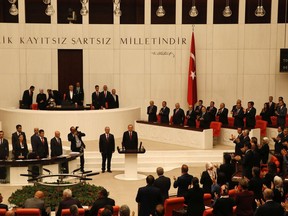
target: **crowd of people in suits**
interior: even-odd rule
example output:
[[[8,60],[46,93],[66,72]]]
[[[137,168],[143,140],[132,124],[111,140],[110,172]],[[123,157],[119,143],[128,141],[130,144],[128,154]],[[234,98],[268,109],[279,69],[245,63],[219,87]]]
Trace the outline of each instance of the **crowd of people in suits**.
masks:
[[[70,105],[82,107],[84,104],[84,91],[82,87],[78,81],[74,86],[69,84],[68,90],[63,94],[57,90],[47,89],[47,94],[45,94],[43,89],[40,89],[37,95],[36,100],[37,105],[39,110],[44,110],[48,108],[52,108],[58,105],[64,105],[68,106]],[[92,93],[91,105],[91,109],[108,109],[119,108],[119,99],[115,89],[111,89],[111,93],[108,89],[107,85],[104,85],[102,91],[99,90],[99,85],[95,85],[95,92]],[[20,108],[25,109],[31,109],[33,102],[33,96],[35,88],[34,86],[30,86],[30,88],[24,91],[23,94],[20,106]],[[48,98],[47,96],[48,93]]]
[[[165,124],[170,124],[184,126],[185,124],[190,127],[196,127],[196,120],[200,121],[200,128],[206,129],[210,127],[210,123],[216,120],[216,116],[219,122],[221,122],[223,126],[228,125],[228,116],[229,112],[224,103],[221,103],[217,111],[214,101],[211,101],[209,106],[205,107],[202,100],[200,100],[194,105],[196,106],[189,105],[188,109],[185,114],[184,110],[181,108],[179,103],[176,103],[171,118],[171,123],[169,117],[170,113],[170,109],[167,105],[166,101],[162,101],[162,106],[159,112],[157,114],[157,107],[154,103],[154,101],[150,101],[150,104],[147,108],[148,122],[158,122],[157,116],[161,117],[160,118],[160,123]],[[238,99],[236,103],[232,108],[230,112],[231,115],[234,119],[234,127],[239,127],[244,128],[244,118],[246,121],[246,128],[251,129],[255,127],[256,123],[256,111],[253,101],[249,101],[246,109],[243,107],[240,99]],[[269,126],[271,123],[271,116],[277,116],[277,126],[285,127],[286,121],[287,109],[282,96],[278,98],[278,103],[273,102],[273,97],[269,96],[269,101],[265,103],[260,113],[262,120],[267,121]]]

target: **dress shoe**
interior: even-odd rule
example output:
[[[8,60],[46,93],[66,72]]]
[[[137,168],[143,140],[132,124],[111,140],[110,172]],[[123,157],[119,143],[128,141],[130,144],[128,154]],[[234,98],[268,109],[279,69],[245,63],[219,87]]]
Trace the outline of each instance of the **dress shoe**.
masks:
[[[105,170],[102,170],[102,173],[105,173]]]
[[[110,170],[107,171],[110,173],[112,173],[112,171]]]

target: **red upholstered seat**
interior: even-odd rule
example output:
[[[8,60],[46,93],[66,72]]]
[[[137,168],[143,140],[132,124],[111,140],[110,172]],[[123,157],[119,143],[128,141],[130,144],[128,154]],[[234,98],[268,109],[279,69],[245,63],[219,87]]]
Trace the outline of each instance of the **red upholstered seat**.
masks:
[[[196,128],[200,128],[200,121],[198,120],[196,120]]]
[[[255,128],[260,128],[260,135],[262,136],[266,136],[266,130],[268,123],[267,121],[260,120],[256,120],[256,123]]]
[[[0,209],[0,216],[5,216],[6,212],[6,209]]]
[[[172,213],[174,209],[178,209],[183,208],[184,204],[184,197],[173,197],[166,199],[164,203],[165,215],[166,216],[172,216]]]
[[[215,119],[218,123],[219,121],[219,116],[215,116]]]
[[[213,208],[208,208],[204,210],[203,215],[204,216],[213,216],[214,215],[213,212]]]
[[[209,193],[204,193],[204,205],[207,206],[211,206],[212,202],[212,195]]]
[[[169,123],[172,124],[173,124],[173,116],[171,116],[170,119]]]
[[[157,115],[157,122],[160,123],[161,123],[161,116],[159,115]]]
[[[62,209],[61,216],[70,216],[71,215],[70,210],[71,209]],[[79,216],[84,216],[85,214],[85,209],[81,208],[78,208],[78,210]]]
[[[19,216],[40,216],[41,214],[40,209],[34,208],[20,208],[16,209],[16,215]]]
[[[275,126],[276,128],[277,124],[277,117],[276,116],[272,116],[270,117],[272,124],[272,126]]]
[[[118,216],[119,211],[120,207],[118,206],[113,206],[113,216]],[[104,208],[103,208],[99,209],[99,210],[97,215],[100,216],[101,216],[102,211],[103,213]]]
[[[256,122],[258,120],[262,120],[262,116],[261,115],[257,115],[255,116]]]
[[[228,123],[229,127],[234,127],[234,118],[232,117],[228,117]]]
[[[234,189],[232,189],[228,191],[229,198],[230,197],[234,199],[235,199],[236,194],[236,190]]]
[[[33,103],[32,106],[32,110],[38,110],[38,104],[37,103]]]
[[[212,121],[210,124],[210,128],[213,129],[213,137],[219,137],[220,135],[222,123],[220,122]]]
[[[286,120],[285,127],[288,127],[288,118],[286,114]]]

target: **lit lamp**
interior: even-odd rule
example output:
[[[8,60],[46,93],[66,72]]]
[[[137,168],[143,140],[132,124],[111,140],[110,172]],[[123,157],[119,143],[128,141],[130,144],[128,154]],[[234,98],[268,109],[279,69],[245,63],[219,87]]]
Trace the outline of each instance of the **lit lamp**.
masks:
[[[15,3],[18,1],[16,0],[8,0],[9,2],[10,4],[11,2],[11,6],[9,10],[9,13],[14,16],[17,16],[19,12],[17,7]]]
[[[86,5],[88,2],[88,0],[80,0],[81,5],[82,3],[82,9],[81,7],[80,13],[82,16],[86,16],[88,14],[88,10],[86,6]]]
[[[263,6],[263,4],[262,0],[258,0],[258,5],[255,11],[255,16],[260,17],[261,17],[265,16],[266,12]]]
[[[192,4],[191,8],[189,12],[190,17],[197,17],[198,15],[198,11],[196,7],[195,0],[192,0]]]
[[[226,0],[226,5],[224,10],[223,11],[223,16],[226,17],[230,17],[232,14],[232,12],[230,8],[230,1],[228,0]]]
[[[162,4],[162,0],[159,0],[159,4],[158,8],[156,12],[156,14],[158,17],[162,17],[165,16],[165,11]]]
[[[114,15],[120,17],[122,14],[122,12],[120,8],[120,4],[121,0],[113,0],[114,6],[115,4]]]
[[[52,5],[51,4],[51,0],[43,0],[43,3],[47,5],[47,7],[45,11],[45,14],[48,16],[52,16],[55,12],[55,11]]]

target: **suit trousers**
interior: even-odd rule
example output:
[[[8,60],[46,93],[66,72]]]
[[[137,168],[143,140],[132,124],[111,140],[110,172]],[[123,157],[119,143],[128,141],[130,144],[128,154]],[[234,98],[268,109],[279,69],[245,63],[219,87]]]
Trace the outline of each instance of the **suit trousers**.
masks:
[[[105,171],[106,167],[106,159],[107,161],[107,171],[110,171],[111,169],[111,163],[112,153],[101,153],[102,157],[102,171]]]

